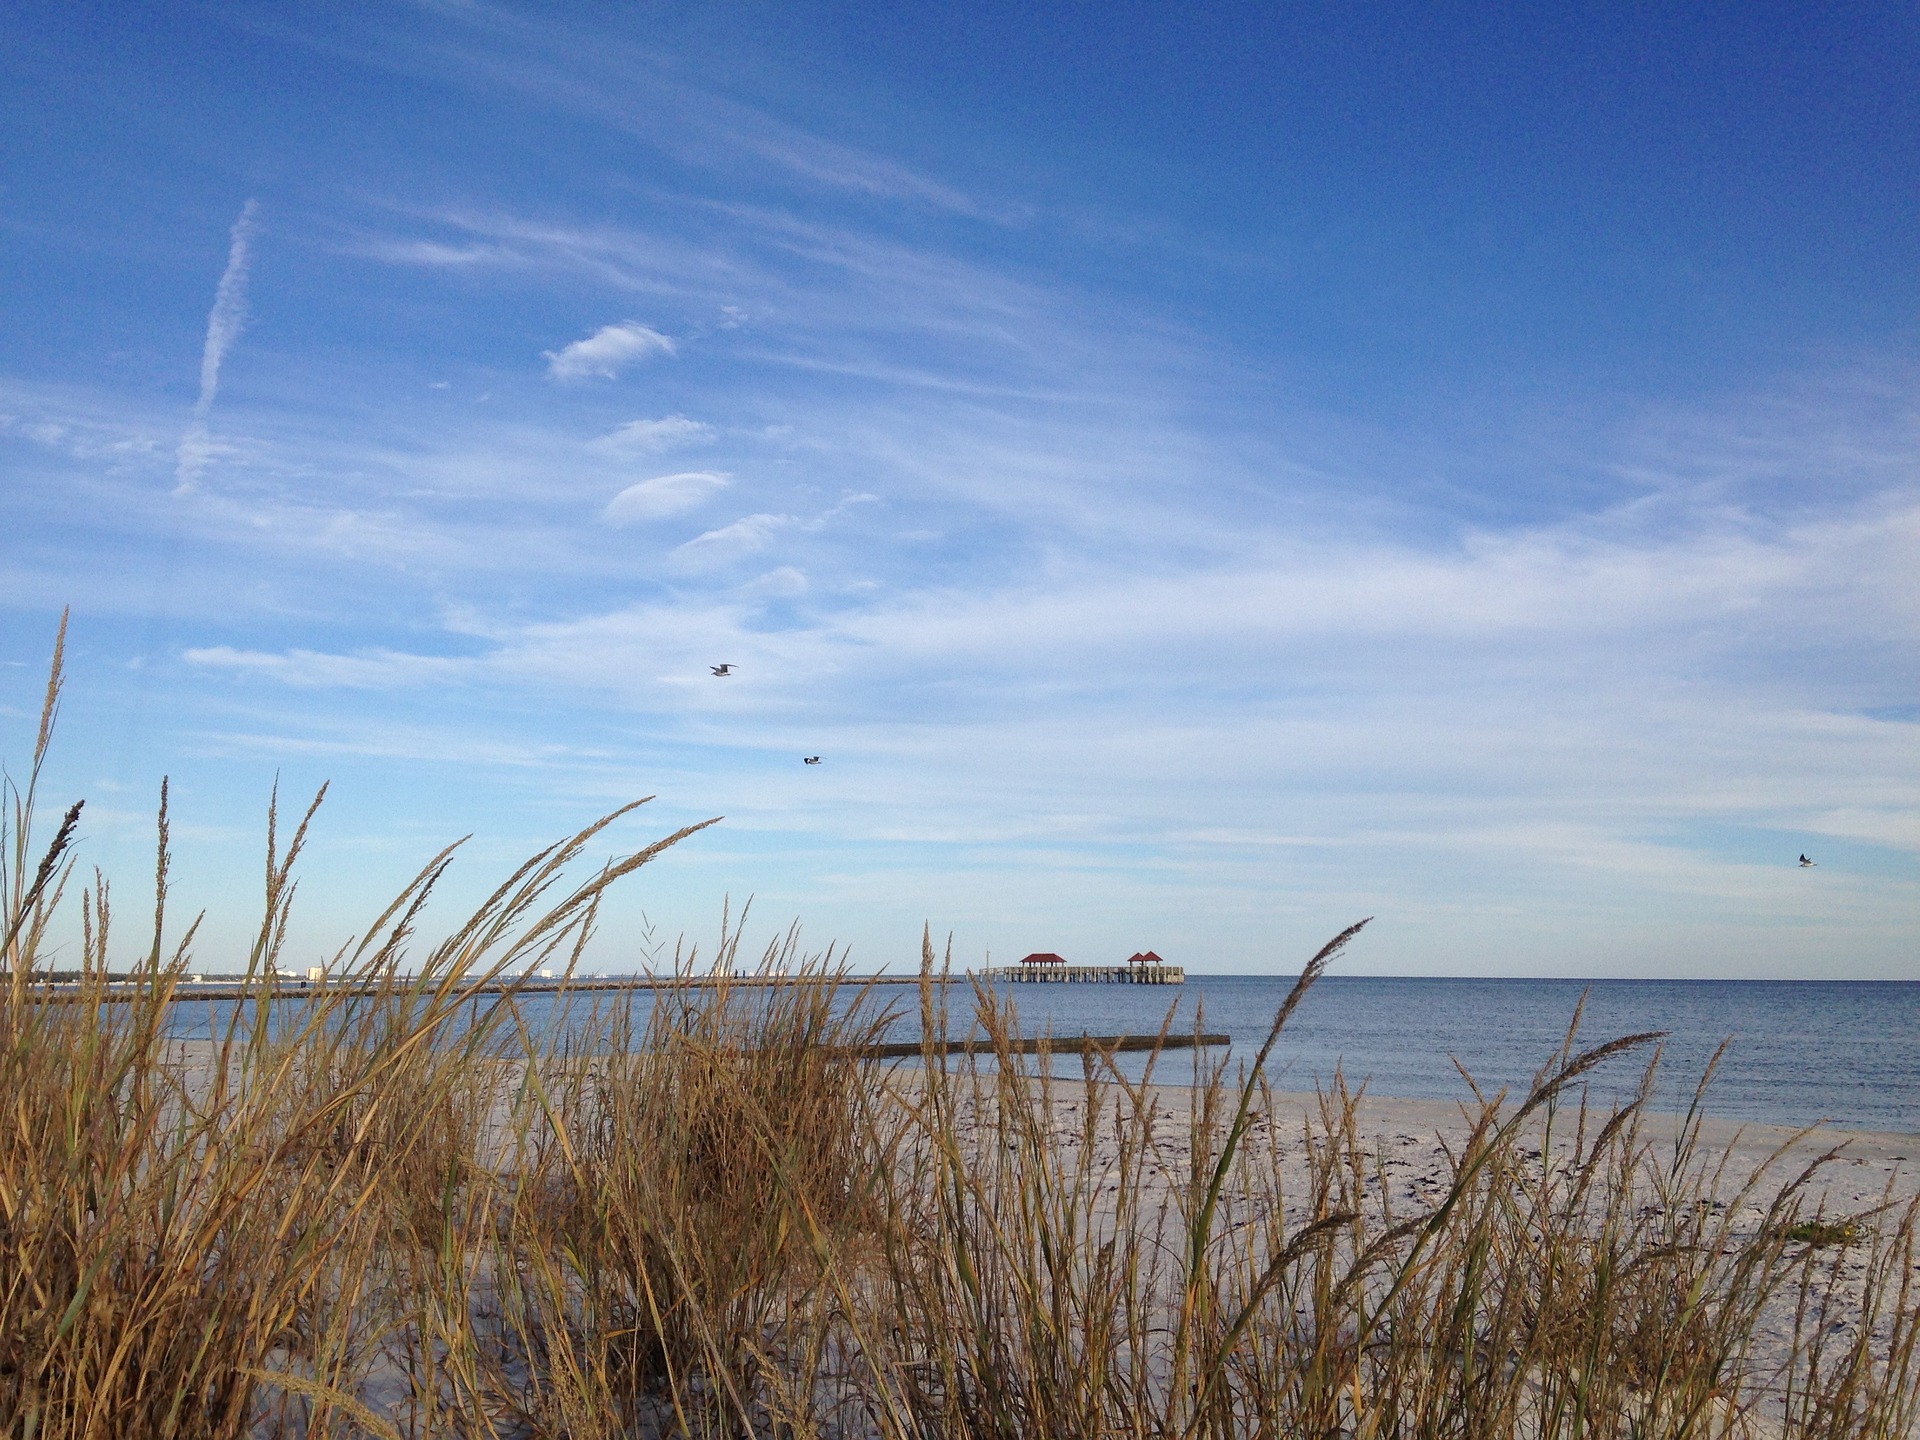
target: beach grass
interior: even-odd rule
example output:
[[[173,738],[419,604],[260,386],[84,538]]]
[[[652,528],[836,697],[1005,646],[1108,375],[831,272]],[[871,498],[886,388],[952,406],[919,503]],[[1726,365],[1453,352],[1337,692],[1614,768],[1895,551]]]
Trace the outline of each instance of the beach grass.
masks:
[[[803,956],[792,933],[756,961],[723,934],[716,982],[686,957],[647,1013],[583,994],[535,1024],[521,996],[479,987],[580,959],[604,893],[691,830],[571,878],[617,812],[531,858],[441,940],[419,938],[449,851],[424,866],[308,996],[273,989],[312,807],[286,833],[269,810],[262,917],[243,988],[207,1041],[181,1042],[171,1024],[193,934],[167,914],[168,816],[159,810],[152,914],[127,946],[103,881],[73,869],[74,813],[37,838],[32,809],[60,695],[58,654],[30,771],[8,795],[0,1016],[0,1434],[25,1440],[137,1436],[1623,1437],[1912,1435],[1920,1405],[1915,1206],[1829,1217],[1814,1198],[1825,1155],[1740,1173],[1700,1138],[1709,1077],[1677,1126],[1648,1116],[1658,1036],[1581,1046],[1576,1023],[1524,1095],[1469,1092],[1432,1187],[1412,1197],[1360,1120],[1364,1100],[1337,1080],[1299,1113],[1270,1090],[1267,1071],[1293,1009],[1360,926],[1313,956],[1256,1057],[1148,1057],[1144,1082],[1089,1052],[1069,1071],[1023,1051],[1018,1015],[989,989],[950,982],[930,939],[923,944],[919,1062],[887,1064],[871,1050],[896,1017],[831,955]],[[1614,1108],[1589,1109],[1582,1083],[1603,1063],[1643,1066],[1638,1095]],[[81,981],[55,988],[43,973],[66,906],[79,914]],[[795,972],[778,988],[727,984],[755,967]],[[133,987],[108,983],[109,958],[140,973]]]

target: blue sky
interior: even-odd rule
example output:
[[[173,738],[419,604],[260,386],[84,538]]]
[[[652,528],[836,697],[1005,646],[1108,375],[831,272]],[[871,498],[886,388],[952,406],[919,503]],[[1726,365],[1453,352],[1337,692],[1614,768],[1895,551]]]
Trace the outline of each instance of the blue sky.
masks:
[[[925,922],[968,964],[1048,948],[1096,964],[1147,946],[1202,971],[1285,971],[1351,918],[1378,915],[1355,972],[1920,977],[1920,24],[1909,6],[1617,8],[1026,6],[532,6],[15,6],[0,54],[0,748],[19,771],[56,615],[72,604],[71,679],[51,791],[89,800],[84,859],[138,891],[160,776],[173,777],[179,907],[209,910],[201,962],[217,967],[252,926],[265,797],[333,782],[302,890],[301,948],[332,948],[444,840],[473,833],[446,905],[482,894],[513,859],[627,798],[654,795],[618,843],[726,815],[644,874],[606,917],[597,964],[629,963],[644,933],[711,938],[725,897],[754,896],[756,934],[796,919],[867,966],[912,964]]]

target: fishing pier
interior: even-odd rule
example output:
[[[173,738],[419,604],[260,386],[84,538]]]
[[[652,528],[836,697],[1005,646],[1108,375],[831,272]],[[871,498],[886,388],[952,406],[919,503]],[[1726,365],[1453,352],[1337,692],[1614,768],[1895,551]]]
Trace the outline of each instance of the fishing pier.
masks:
[[[1122,966],[1085,966],[1068,964],[1062,956],[1051,952],[1036,952],[1023,957],[1014,968],[988,969],[986,978],[1017,983],[1184,984],[1184,967],[1168,964],[1153,951],[1144,951],[1130,956]]]
[[[1163,964],[1155,966],[1079,966],[1071,965],[998,968],[985,971],[985,978],[1013,983],[1083,983],[1149,985],[1176,985],[1184,983],[1184,967]]]

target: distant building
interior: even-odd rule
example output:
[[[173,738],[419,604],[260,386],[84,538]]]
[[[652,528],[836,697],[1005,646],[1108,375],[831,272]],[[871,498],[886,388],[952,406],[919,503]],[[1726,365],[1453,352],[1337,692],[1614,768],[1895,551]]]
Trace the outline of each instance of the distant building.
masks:
[[[1037,967],[1046,966],[1061,966],[1067,963],[1063,957],[1057,954],[1049,952],[1036,952],[1023,957],[1019,963],[1023,966]]]
[[[1159,966],[1167,963],[1153,951],[1146,951],[1136,953],[1128,957],[1127,964],[1132,965],[1144,965]]]

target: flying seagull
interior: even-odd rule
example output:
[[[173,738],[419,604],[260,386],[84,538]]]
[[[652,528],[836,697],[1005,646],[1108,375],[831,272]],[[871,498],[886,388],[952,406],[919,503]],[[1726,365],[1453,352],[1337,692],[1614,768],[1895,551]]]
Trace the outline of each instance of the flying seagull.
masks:
[[[1799,855],[1798,863],[1801,868],[1815,868],[1816,862],[1812,861],[1808,856],[1803,853]]]
[[[816,755],[803,758],[803,763],[807,765],[817,765],[821,763],[821,756]]]
[[[730,662],[709,667],[713,676],[724,677],[730,675],[736,667]]]

